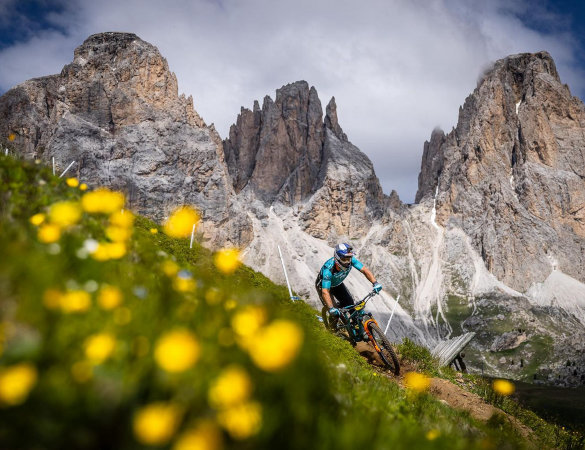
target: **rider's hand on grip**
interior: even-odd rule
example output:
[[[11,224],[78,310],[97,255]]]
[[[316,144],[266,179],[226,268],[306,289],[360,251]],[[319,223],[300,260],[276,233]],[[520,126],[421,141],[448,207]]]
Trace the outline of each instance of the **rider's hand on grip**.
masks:
[[[334,307],[333,307],[329,309],[329,315],[335,317],[339,317],[340,313],[338,309]]]
[[[373,288],[376,293],[379,293],[382,289],[382,285],[380,283],[376,282],[373,284]]]

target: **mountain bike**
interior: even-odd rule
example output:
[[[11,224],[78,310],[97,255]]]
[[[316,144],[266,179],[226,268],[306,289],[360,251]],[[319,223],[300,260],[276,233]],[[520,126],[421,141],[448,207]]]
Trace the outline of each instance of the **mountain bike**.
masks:
[[[323,322],[328,329],[334,333],[347,340],[354,346],[359,342],[370,342],[376,351],[380,356],[385,366],[395,375],[399,375],[400,367],[395,351],[387,338],[380,328],[373,316],[370,312],[365,312],[366,303],[378,293],[376,291],[372,291],[359,302],[353,305],[338,308],[340,312],[339,318],[330,316],[328,307],[324,306],[322,310],[322,316]]]

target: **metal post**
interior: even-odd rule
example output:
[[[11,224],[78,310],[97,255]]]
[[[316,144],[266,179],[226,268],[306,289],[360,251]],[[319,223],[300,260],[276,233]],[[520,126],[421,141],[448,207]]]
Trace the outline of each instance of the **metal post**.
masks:
[[[284,273],[289,293],[290,299],[294,301],[298,299],[298,298],[293,296],[285,266],[283,258],[280,247],[281,246],[277,245]]]
[[[190,249],[192,249],[193,242],[194,238],[194,234],[196,225],[194,222],[192,229],[191,237],[190,242]]]
[[[397,305],[400,297],[400,295],[398,295],[395,301],[395,305],[394,306],[390,317],[385,330],[384,333],[385,336],[388,330],[389,326],[389,325],[392,319]]]
[[[63,177],[63,176],[73,165],[74,163],[75,165],[75,161],[72,161],[69,165],[62,173],[59,177],[59,178]]]

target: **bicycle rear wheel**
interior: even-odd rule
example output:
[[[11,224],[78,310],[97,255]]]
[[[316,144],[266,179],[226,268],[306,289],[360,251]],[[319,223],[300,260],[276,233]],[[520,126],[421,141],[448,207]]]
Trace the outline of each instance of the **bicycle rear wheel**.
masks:
[[[395,351],[387,338],[377,325],[370,321],[368,328],[372,337],[374,345],[385,365],[394,375],[399,375],[400,371],[400,366]]]

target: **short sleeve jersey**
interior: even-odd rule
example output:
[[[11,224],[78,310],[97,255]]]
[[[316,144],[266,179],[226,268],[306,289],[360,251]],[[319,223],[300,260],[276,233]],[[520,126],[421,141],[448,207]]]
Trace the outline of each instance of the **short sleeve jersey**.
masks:
[[[340,271],[335,271],[335,262],[334,258],[331,258],[325,262],[320,271],[322,279],[321,284],[321,288],[326,289],[340,285],[349,274],[353,266],[358,270],[361,270],[363,268],[363,264],[354,256],[349,267]]]

